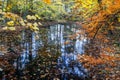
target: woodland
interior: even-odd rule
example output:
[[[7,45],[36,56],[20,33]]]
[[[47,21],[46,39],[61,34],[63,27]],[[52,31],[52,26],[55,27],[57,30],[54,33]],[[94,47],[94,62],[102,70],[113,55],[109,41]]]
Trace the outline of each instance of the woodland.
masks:
[[[120,80],[120,0],[0,0],[0,80]],[[81,44],[80,41],[84,41]],[[79,68],[80,72],[77,71]],[[75,56],[74,60],[72,58]]]

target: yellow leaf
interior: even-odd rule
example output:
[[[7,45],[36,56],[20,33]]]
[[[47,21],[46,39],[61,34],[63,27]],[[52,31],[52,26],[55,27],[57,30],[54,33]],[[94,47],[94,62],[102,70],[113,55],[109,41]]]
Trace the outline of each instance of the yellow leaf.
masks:
[[[120,22],[120,18],[118,18],[118,22]]]
[[[36,23],[36,22],[32,25],[36,27],[39,25]]]
[[[14,31],[15,29],[15,27],[8,27],[8,30]]]
[[[120,14],[118,12],[118,17],[117,18],[119,23],[120,21]]]
[[[33,18],[29,15],[28,15],[25,17],[29,20],[31,20]]]
[[[3,13],[4,15],[4,17],[9,18],[13,17],[12,16],[12,13],[6,12],[8,13]]]
[[[10,26],[14,26],[14,21],[11,21],[7,22],[7,25]]]
[[[24,21],[20,21],[20,23],[22,26],[26,26],[25,25]]]
[[[39,15],[35,14],[35,17],[39,19],[41,19]]]
[[[31,16],[33,20],[37,20],[36,16]]]
[[[36,16],[31,15],[33,16],[29,15],[28,15],[25,17],[29,20],[36,20],[37,19]]]
[[[38,27],[34,26],[33,29],[34,31],[38,31],[40,29]]]
[[[38,22],[39,25],[42,25],[42,23]]]
[[[32,23],[26,23],[26,28],[30,28],[31,25],[32,27]]]
[[[31,30],[38,31],[40,29],[38,27],[34,26],[31,25],[30,28]]]

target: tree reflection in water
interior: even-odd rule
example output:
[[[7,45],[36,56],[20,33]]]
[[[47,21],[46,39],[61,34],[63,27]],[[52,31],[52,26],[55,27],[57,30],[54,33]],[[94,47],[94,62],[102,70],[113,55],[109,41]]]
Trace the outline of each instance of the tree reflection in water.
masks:
[[[21,32],[22,40],[21,48],[23,48],[20,56],[15,59],[13,64],[15,68],[16,72],[15,74],[14,72],[14,78],[16,78],[22,80],[42,80],[40,79],[49,80],[58,79],[63,80],[67,80],[71,79],[75,80],[82,79],[86,77],[87,77],[87,70],[82,67],[81,63],[77,62],[77,55],[79,54],[83,54],[84,52],[84,45],[86,44],[87,40],[85,36],[85,34],[79,35],[81,34],[77,34],[76,38],[74,39],[73,40],[68,37],[69,35],[76,34],[79,30],[79,26],[78,26],[74,24],[69,25],[65,24],[66,25],[60,24],[56,24],[58,25],[51,26],[46,29],[45,28],[41,28],[41,31],[36,33],[35,32],[25,31]],[[65,44],[66,41],[69,41],[69,44]],[[5,71],[5,75],[9,75],[6,73]],[[13,76],[12,74],[11,76]]]

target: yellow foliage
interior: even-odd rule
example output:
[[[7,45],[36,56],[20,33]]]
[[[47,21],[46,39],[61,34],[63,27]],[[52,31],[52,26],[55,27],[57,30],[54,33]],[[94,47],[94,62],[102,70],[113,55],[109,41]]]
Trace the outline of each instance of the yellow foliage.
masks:
[[[39,19],[41,19],[39,15],[35,14],[35,17]]]
[[[29,15],[28,15],[25,17],[29,20],[31,20],[33,18]]]
[[[10,11],[12,7],[12,6],[13,5],[9,4],[6,9],[8,10],[6,11]]]
[[[120,22],[120,18],[118,18],[118,22]]]
[[[12,13],[7,12],[9,13],[4,13],[4,17],[7,18],[12,18]]]
[[[31,30],[36,31],[38,31],[40,29],[36,26],[30,25],[32,26],[29,26]]]
[[[7,25],[10,26],[14,26],[14,21],[11,21],[7,22]]]
[[[96,11],[99,9],[97,0],[77,0],[75,1],[76,3],[74,7],[74,12],[76,12],[76,10],[80,11],[82,17],[83,16],[85,18],[87,18],[91,15]]]
[[[38,25],[37,23],[31,24],[33,23],[27,23],[27,27],[34,31],[38,31],[39,30]]]
[[[37,22],[33,23],[33,26],[37,27],[39,25],[36,23]]]
[[[9,12],[4,12],[2,13],[4,17],[4,18],[8,18],[9,20],[13,20],[14,22],[18,20],[19,19],[21,19],[21,17],[16,14]]]
[[[27,15],[26,18],[29,20],[37,20],[36,16],[32,15],[31,17],[31,15]]]

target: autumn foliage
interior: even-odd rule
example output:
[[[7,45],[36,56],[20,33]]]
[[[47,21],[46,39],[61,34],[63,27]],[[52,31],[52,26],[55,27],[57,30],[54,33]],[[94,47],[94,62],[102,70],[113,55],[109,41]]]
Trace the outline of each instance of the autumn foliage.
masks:
[[[50,4],[51,2],[51,0],[43,0],[45,3]]]
[[[39,2],[40,4],[33,5],[32,1],[38,1],[36,0],[29,0],[29,6],[24,6],[20,10],[18,5],[22,5],[24,5],[25,2],[18,4],[17,1],[13,4],[9,4],[15,1],[13,0],[7,0],[7,4],[5,10],[4,9],[0,9],[1,22],[0,23],[2,23],[0,32],[5,31],[17,31],[23,29],[29,29],[36,32],[37,31],[41,30],[40,27],[43,26],[42,21],[46,21],[44,22],[47,23],[46,20],[48,19],[51,21],[50,19],[55,19],[56,21],[59,14],[60,19],[59,17],[60,20],[62,16],[66,21],[65,17],[76,18],[80,18],[77,20],[81,20],[81,23],[80,21],[76,22],[78,25],[83,26],[81,30],[85,30],[86,31],[77,32],[73,34],[66,37],[72,40],[76,40],[77,35],[87,35],[88,43],[85,47],[85,51],[84,55],[78,55],[78,60],[82,63],[85,68],[87,68],[90,73],[89,77],[92,77],[92,80],[120,80],[119,73],[120,75],[120,54],[116,54],[116,49],[120,50],[119,47],[114,45],[115,42],[119,42],[116,44],[120,45],[120,33],[119,35],[120,27],[120,0],[69,0],[72,2],[71,3],[67,2],[68,0],[59,0],[57,4],[57,1],[58,0],[42,0]],[[46,58],[46,57],[50,58],[54,55],[48,55],[51,53],[46,51],[43,47],[40,51],[41,55]],[[2,65],[10,66],[11,70],[15,71],[11,67],[8,62],[2,63],[3,59],[0,60],[0,65],[4,64]],[[67,41],[63,43],[66,45],[71,43],[68,39]],[[15,13],[14,10],[16,6],[18,6],[18,12],[16,11]],[[69,8],[65,8],[63,7],[68,7],[74,4],[74,5]],[[52,5],[52,1],[56,1],[55,5],[54,2]],[[61,9],[59,8],[64,8],[65,12]],[[67,12],[67,9],[70,9],[70,12]],[[58,53],[58,56],[55,56],[56,58],[60,55]],[[69,3],[71,5],[65,5]],[[3,8],[6,5],[2,5]],[[12,10],[13,6],[14,7],[13,11]],[[36,6],[38,7],[40,8],[36,8]],[[27,10],[24,12],[22,11]],[[17,13],[19,13],[20,14],[15,14]],[[70,13],[70,15],[67,14]],[[0,5],[2,4],[1,2]],[[25,15],[24,17],[22,16]]]
[[[102,4],[98,4],[100,5],[100,10],[99,11],[95,13],[96,14],[91,17],[92,18],[87,19],[88,23],[86,24],[87,23],[83,24],[83,26],[89,34],[87,35],[90,37],[95,37],[97,33],[98,32],[107,25],[107,30],[113,30],[114,28],[113,24],[115,23],[111,21],[113,20],[109,20],[114,17],[114,15],[120,12],[120,0],[114,0],[114,2],[111,0],[107,1],[109,0],[104,0],[100,3]]]
[[[120,13],[120,0],[98,0],[98,3],[96,4],[96,8],[98,9],[92,8],[93,12],[91,15],[85,15],[85,20],[81,23],[79,23],[83,28],[85,30],[88,37],[90,41],[91,42],[87,45],[86,50],[84,55],[78,55],[78,60],[83,63],[84,67],[86,67],[90,72],[90,76],[91,76],[93,80],[100,80],[98,79],[104,80],[108,80],[110,79],[115,80],[119,80],[119,71],[115,70],[117,66],[119,66],[120,57],[119,57],[120,55],[117,55],[116,57],[115,51],[116,53],[116,48],[113,44],[115,40],[115,38],[119,38],[117,37],[114,38],[112,37],[116,35],[115,29],[116,27],[115,25],[119,23],[119,17],[118,17]],[[83,8],[83,1],[81,0],[76,0],[78,4],[77,5],[75,8],[75,9],[79,9],[81,5]],[[86,14],[85,12],[81,13],[80,11],[80,14]],[[86,1],[90,1],[92,0],[88,0]],[[118,72],[117,74],[114,72]],[[88,3],[84,4],[85,5]],[[103,73],[102,71],[103,69]],[[104,72],[105,70],[105,74]],[[108,70],[108,74],[107,72]],[[111,72],[112,70],[112,74]],[[88,6],[89,8],[89,5]],[[101,76],[103,77],[100,77]]]

